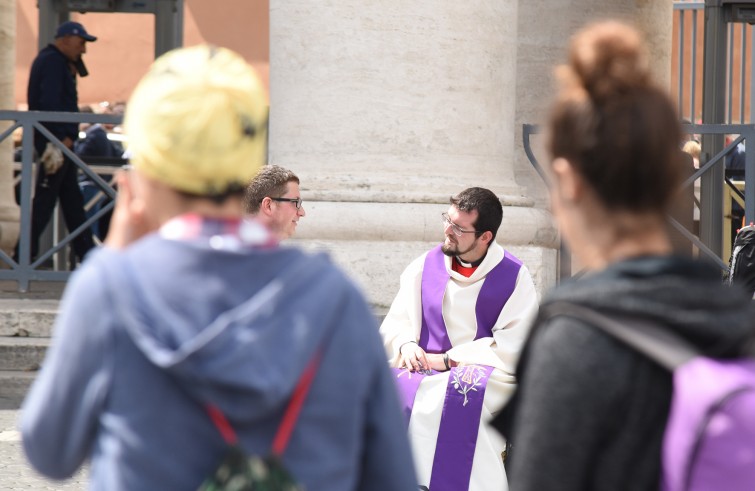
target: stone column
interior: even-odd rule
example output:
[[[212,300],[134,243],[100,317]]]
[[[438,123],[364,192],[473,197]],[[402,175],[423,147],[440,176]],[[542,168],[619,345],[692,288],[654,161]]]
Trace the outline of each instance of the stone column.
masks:
[[[0,249],[11,255],[18,239],[19,230],[20,210],[14,199],[13,174],[13,141],[11,136],[0,142]],[[15,24],[16,6],[16,0],[0,0],[0,110],[9,110],[14,109],[15,44],[16,34]],[[0,134],[10,126],[9,122],[0,121]],[[0,268],[4,265],[0,260]]]
[[[656,78],[662,85],[669,86],[671,70],[673,0],[528,0],[519,2],[518,19],[518,42],[516,96],[516,144],[515,175],[517,181],[538,206],[545,206],[547,195],[543,181],[533,168],[522,148],[522,125],[542,122],[554,88],[552,76],[554,66],[565,61],[570,36],[582,27],[591,22],[604,19],[619,19],[629,22],[644,32],[649,48]],[[545,154],[540,147],[542,143],[542,137],[536,137],[532,139],[540,164],[547,164]]]
[[[469,186],[485,186],[497,193],[504,204],[504,222],[497,239],[526,262],[541,289],[553,284],[555,268],[554,235],[547,212],[533,208],[533,201],[514,180],[514,117],[516,77],[517,0],[408,2],[397,0],[361,0],[344,3],[332,0],[271,0],[270,104],[270,162],[292,169],[300,176],[307,215],[299,224],[298,243],[326,248],[365,289],[374,306],[386,308],[397,291],[399,274],[411,259],[443,240],[439,214],[447,208],[449,196]]]

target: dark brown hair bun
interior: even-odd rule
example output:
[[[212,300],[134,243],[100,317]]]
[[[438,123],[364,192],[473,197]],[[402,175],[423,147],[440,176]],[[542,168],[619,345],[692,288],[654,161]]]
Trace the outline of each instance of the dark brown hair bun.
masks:
[[[634,89],[649,85],[650,79],[648,56],[639,33],[629,26],[613,21],[594,25],[574,38],[571,44],[568,67],[593,100],[602,101]]]
[[[650,74],[649,60],[640,32],[629,26],[613,20],[592,25],[578,32],[572,40],[567,64],[556,69],[560,87],[551,111],[548,133],[550,156],[566,158],[591,186],[607,208],[640,211],[661,211],[667,208],[676,190],[681,174],[679,142],[680,132],[676,108],[665,90],[654,83]]]

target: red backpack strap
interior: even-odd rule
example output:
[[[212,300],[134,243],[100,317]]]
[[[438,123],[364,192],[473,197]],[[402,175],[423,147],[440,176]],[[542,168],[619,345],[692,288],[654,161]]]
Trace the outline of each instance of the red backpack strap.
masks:
[[[236,433],[220,409],[216,406],[212,404],[206,404],[205,407],[212,421],[227,444],[233,446],[237,444],[238,440]]]
[[[320,363],[322,354],[319,350],[310,361],[299,379],[274,438],[272,446],[272,454],[278,457],[282,456],[286,448],[302,407]],[[238,437],[222,411],[215,405],[206,403],[205,407],[212,421],[228,445],[235,446],[238,442]]]
[[[272,449],[272,453],[279,457],[284,453],[300,412],[302,406],[318,368],[322,355],[319,349],[311,360],[299,380],[291,399],[287,407],[280,425],[273,441]]]

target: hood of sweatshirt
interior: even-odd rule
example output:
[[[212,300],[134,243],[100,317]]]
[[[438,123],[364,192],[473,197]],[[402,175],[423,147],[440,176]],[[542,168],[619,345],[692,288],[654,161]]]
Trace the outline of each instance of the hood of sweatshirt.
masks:
[[[305,367],[318,350],[327,348],[330,332],[337,323],[350,321],[343,316],[356,316],[355,310],[342,307],[357,291],[324,254],[314,255],[288,248],[232,251],[217,250],[190,242],[168,240],[155,236],[141,240],[112,262],[113,291],[119,300],[114,302],[118,324],[123,325],[138,348],[151,362],[169,372],[186,391],[199,402],[215,404],[229,417],[237,421],[250,421],[281,406],[289,398]],[[353,321],[364,321],[364,315]]]
[[[705,262],[676,256],[642,257],[618,262],[599,272],[565,282],[550,293],[543,303],[560,300],[573,302],[593,308],[607,314],[645,319],[665,326],[691,342],[703,352],[711,356],[730,356],[747,348],[755,332],[755,304],[745,292],[736,287],[727,286],[722,283],[720,271],[713,265]]]

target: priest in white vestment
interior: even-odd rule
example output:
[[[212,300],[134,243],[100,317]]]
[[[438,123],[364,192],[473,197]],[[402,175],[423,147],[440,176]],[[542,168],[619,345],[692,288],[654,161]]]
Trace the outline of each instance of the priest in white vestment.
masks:
[[[515,384],[514,371],[520,351],[538,307],[535,289],[527,268],[515,257],[494,241],[502,220],[502,206],[496,195],[487,189],[475,187],[467,189],[451,199],[451,207],[441,216],[445,235],[444,243],[415,259],[401,275],[399,291],[380,329],[391,365],[394,369],[403,401],[420,487],[434,491],[499,491],[508,489],[502,457],[506,443],[487,423],[503,406],[510,396]]]

